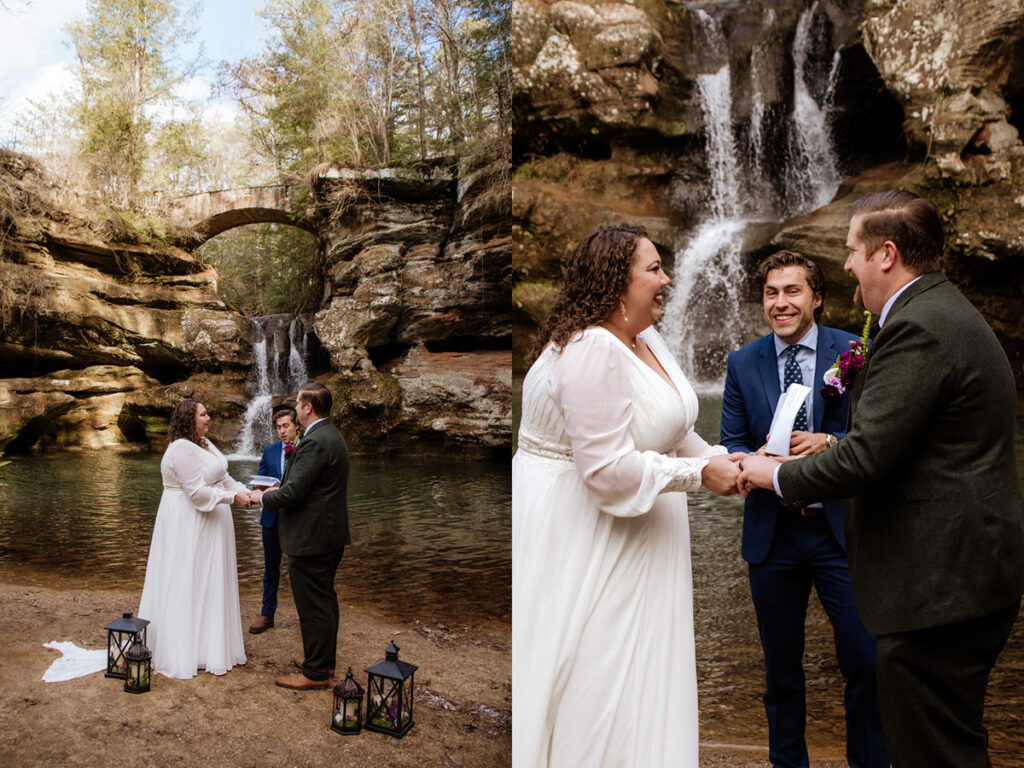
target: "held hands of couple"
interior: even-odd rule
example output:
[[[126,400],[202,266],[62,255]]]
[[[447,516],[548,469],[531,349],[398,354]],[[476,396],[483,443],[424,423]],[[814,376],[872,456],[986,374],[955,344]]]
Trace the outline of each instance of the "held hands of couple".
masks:
[[[795,455],[785,457],[773,456],[759,453],[742,458],[737,464],[740,471],[736,481],[736,491],[746,498],[751,490],[759,488],[774,491],[774,473],[777,466],[781,463],[801,458]]]
[[[740,473],[739,462],[748,455],[744,453],[740,452],[726,455],[722,454],[710,457],[707,464],[701,472],[701,479],[703,487],[716,494],[722,496],[732,495],[738,492],[737,479]]]

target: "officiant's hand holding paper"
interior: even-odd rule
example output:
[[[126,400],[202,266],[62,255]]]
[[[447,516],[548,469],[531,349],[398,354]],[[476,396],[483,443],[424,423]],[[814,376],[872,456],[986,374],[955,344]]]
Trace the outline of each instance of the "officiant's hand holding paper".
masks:
[[[790,456],[805,456],[820,453],[826,450],[828,446],[826,433],[816,433],[801,431],[793,431],[791,435],[790,446]]]
[[[805,385],[794,383],[780,397],[769,432],[770,436],[765,448],[767,454],[778,456],[788,456],[791,452],[791,436],[793,432],[793,426],[801,406],[805,401],[811,389]]]

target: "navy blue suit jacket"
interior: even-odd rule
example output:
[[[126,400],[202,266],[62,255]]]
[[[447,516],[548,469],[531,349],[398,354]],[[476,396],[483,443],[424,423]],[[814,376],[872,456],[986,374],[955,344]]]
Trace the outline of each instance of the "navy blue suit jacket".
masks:
[[[284,443],[281,441],[267,445],[263,450],[257,474],[276,478],[281,481],[283,475],[282,468],[282,455]],[[276,523],[277,515],[276,510],[263,506],[260,522],[263,527],[271,527]]]
[[[741,451],[752,453],[765,443],[781,392],[773,333],[728,354],[727,372],[721,416],[721,442],[730,452]],[[850,392],[846,392],[840,400],[825,400],[820,393],[823,375],[832,365],[839,354],[849,349],[849,341],[858,338],[846,332],[819,325],[814,380],[805,384],[811,385],[813,396],[813,424],[810,431],[830,433],[841,439],[845,433]],[[760,564],[767,556],[773,540],[776,521],[783,504],[774,491],[754,490],[745,501],[741,549],[744,560],[752,564]],[[824,504],[828,521],[838,543],[846,551],[842,508],[840,501],[829,501]]]

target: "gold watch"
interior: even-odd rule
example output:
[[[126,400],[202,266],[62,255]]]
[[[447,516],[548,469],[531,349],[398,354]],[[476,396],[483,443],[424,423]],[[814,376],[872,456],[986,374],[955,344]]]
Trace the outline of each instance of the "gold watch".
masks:
[[[830,433],[826,433],[826,448],[831,448],[838,444],[838,440],[835,435]]]

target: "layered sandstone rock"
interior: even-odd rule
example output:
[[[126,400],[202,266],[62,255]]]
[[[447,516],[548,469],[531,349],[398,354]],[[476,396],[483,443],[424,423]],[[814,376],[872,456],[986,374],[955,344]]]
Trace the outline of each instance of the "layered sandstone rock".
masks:
[[[317,192],[322,208],[333,212],[322,225],[325,239],[325,307],[316,313],[314,331],[336,374],[326,378],[336,397],[336,408],[357,448],[364,450],[423,450],[443,443],[483,452],[508,449],[511,443],[509,402],[511,357],[507,350],[510,344],[511,244],[508,222],[508,201],[492,172],[462,168],[458,174],[440,167],[427,174],[349,174],[322,177]],[[406,375],[400,371],[419,369],[421,360],[440,361],[430,373]],[[442,440],[430,423],[451,425],[451,439]],[[465,386],[476,378],[492,382],[494,386]],[[429,379],[429,397],[422,394]]]
[[[742,152],[755,124],[774,145],[766,167],[784,181],[788,175],[785,130],[794,100],[793,54],[800,7],[774,2],[743,3],[715,2],[684,6],[658,2],[624,8],[614,3],[526,1],[515,4],[513,43],[517,135],[514,203],[516,364],[521,370],[535,330],[559,287],[561,266],[576,242],[598,225],[618,221],[647,224],[670,267],[672,254],[708,216],[709,173],[699,79],[728,63],[731,76],[728,106],[735,146]],[[811,29],[825,49],[806,64],[820,76],[831,61],[839,66],[838,86],[831,96],[833,130],[844,172],[849,175],[830,204],[787,220],[752,219],[743,230],[743,260],[749,271],[768,253],[783,246],[803,251],[821,262],[829,282],[828,321],[859,331],[860,316],[851,303],[852,281],[842,270],[850,204],[867,193],[899,187],[912,190],[936,202],[947,230],[946,271],[995,328],[1022,382],[1024,378],[1024,271],[1018,222],[1024,210],[1024,148],[1018,136],[1024,113],[1024,7],[1019,0],[909,0],[899,3],[850,1],[816,3]],[[589,56],[595,40],[611,38],[626,19],[642,28],[633,46],[620,46],[618,57]],[[740,316],[757,317],[757,298],[748,292]],[[750,338],[764,332],[760,322],[751,322]],[[655,80],[651,88],[634,87],[649,75]],[[826,94],[812,88],[812,97],[822,104]],[[640,180],[643,167],[660,169]]]
[[[159,382],[147,376],[138,368],[130,366],[101,365],[77,369],[58,370],[41,377],[0,379],[0,450],[13,441],[30,445],[34,443],[41,448],[128,448],[132,440],[121,430],[120,419],[125,402],[133,393],[159,387]]]
[[[249,363],[248,323],[216,296],[216,274],[186,251],[167,244],[171,236],[156,220],[145,222],[85,198],[51,180],[30,158],[0,151],[0,327],[0,449],[9,444],[16,449],[149,447],[148,431],[130,418],[128,403],[134,398],[154,398],[165,389],[164,383],[205,371],[211,376],[241,377]],[[160,417],[164,423],[177,400],[166,403]]]

